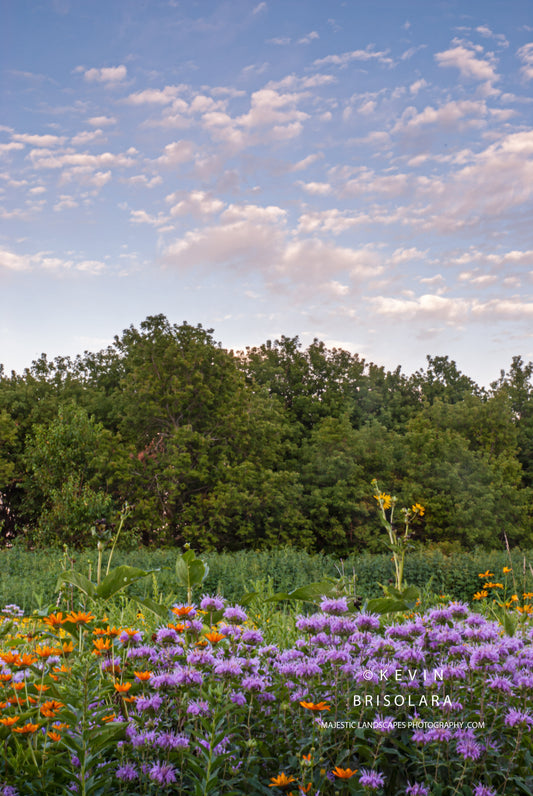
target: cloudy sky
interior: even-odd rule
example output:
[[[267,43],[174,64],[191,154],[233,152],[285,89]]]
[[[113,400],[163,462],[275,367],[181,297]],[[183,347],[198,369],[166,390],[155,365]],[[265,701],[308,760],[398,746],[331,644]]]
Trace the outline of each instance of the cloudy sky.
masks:
[[[224,347],[238,349],[284,335],[298,335],[305,346],[316,337],[406,374],[425,366],[425,355],[446,354],[480,384],[489,385],[517,354],[533,360],[533,8],[530,0],[124,0],[3,0],[0,41],[0,363],[19,372],[44,351],[51,357],[101,349],[126,327],[154,314],[211,328]]]

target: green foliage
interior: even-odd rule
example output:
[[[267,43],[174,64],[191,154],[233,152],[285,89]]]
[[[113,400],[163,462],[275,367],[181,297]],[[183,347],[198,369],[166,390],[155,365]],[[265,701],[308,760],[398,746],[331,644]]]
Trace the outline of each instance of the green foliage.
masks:
[[[202,586],[204,593],[222,593],[232,601],[239,601],[243,595],[251,591],[253,582],[261,580],[271,581],[273,592],[289,592],[307,584],[338,578],[340,568],[355,586],[355,595],[364,600],[383,595],[378,583],[390,586],[394,585],[394,567],[390,554],[362,554],[339,561],[331,557],[287,548],[271,551],[241,551],[230,554],[206,553],[201,556],[210,567]],[[455,599],[469,602],[480,586],[478,574],[489,568],[493,573],[501,573],[504,566],[510,566],[508,554],[503,551],[489,551],[482,547],[470,552],[456,550],[449,554],[436,547],[430,549],[417,549],[405,559],[404,579],[422,592],[430,585],[435,594],[446,594]],[[58,578],[65,569],[63,557],[55,549],[29,552],[16,546],[10,550],[0,550],[0,606],[14,602],[28,612],[46,605],[54,593]],[[162,595],[173,595],[173,599],[184,601],[187,596],[186,588],[177,586],[175,571],[176,551],[143,548],[131,551],[117,550],[115,556],[119,566],[125,565],[156,573],[151,579],[143,578],[129,586],[128,593],[137,599],[153,599],[156,604],[161,604]],[[510,554],[519,589],[533,592],[533,578],[528,565],[533,563],[533,550],[522,552],[515,550]],[[71,570],[96,572],[97,551],[84,552],[74,551],[70,560]],[[154,592],[153,577],[158,581]]]
[[[390,487],[405,506],[419,500],[427,509],[417,537],[431,543],[501,546],[504,531],[513,547],[533,545],[533,365],[515,356],[509,370],[487,390],[481,389],[446,356],[427,357],[427,367],[408,377],[398,368],[391,371],[315,339],[306,349],[296,337],[283,337],[237,354],[223,349],[207,328],[173,324],[159,314],[123,331],[107,349],[72,359],[39,357],[23,374],[0,375],[0,527],[7,542],[18,536],[30,544],[86,546],[96,520],[104,519],[111,528],[117,508],[127,503],[132,507],[122,538],[156,546],[190,543],[201,552],[273,549],[280,544],[342,556],[380,549],[379,523],[366,485],[375,477]]]
[[[113,498],[95,485],[101,473],[106,471],[106,455],[109,449],[110,434],[82,408],[71,404],[59,407],[57,416],[48,425],[36,425],[33,430],[33,436],[26,449],[25,459],[32,483],[27,486],[29,498],[34,497],[37,489],[42,496],[42,509],[38,524],[37,535],[43,542],[81,546],[88,543],[91,535],[91,529],[97,519],[110,513]]]

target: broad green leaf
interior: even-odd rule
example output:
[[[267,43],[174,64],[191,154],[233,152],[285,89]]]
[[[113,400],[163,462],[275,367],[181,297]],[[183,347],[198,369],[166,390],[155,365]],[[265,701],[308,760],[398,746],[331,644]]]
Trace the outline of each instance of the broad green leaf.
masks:
[[[75,586],[92,599],[96,599],[96,591],[95,586],[84,574],[71,570],[66,570],[59,576],[56,588],[57,592],[65,582]]]
[[[167,606],[157,602],[149,597],[142,598],[135,598],[135,601],[141,606],[149,610],[158,616],[163,619],[167,619],[169,614],[169,610]]]
[[[121,565],[110,572],[95,590],[95,598],[106,600],[132,583],[150,574],[155,570],[146,571],[139,568],[126,565]]]
[[[391,597],[385,597],[381,598],[376,598],[368,601],[367,606],[368,611],[380,614],[403,611],[409,610],[410,606],[405,601],[396,599]]]

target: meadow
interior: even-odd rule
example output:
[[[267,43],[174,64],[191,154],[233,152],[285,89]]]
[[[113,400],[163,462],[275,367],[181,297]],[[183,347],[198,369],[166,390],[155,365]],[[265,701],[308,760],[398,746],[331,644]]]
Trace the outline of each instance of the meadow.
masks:
[[[287,548],[265,553],[182,555],[175,550],[115,552],[112,569],[108,553],[95,557],[88,553],[29,552],[17,548],[2,551],[0,649],[0,792],[6,796],[38,794],[191,794],[195,796],[242,794],[384,794],[388,796],[497,796],[533,793],[532,697],[533,644],[531,554],[478,552],[447,557],[438,551],[421,551],[406,558],[404,586],[392,611],[380,601],[380,582],[393,595],[394,563],[389,556],[367,556],[340,561]]]

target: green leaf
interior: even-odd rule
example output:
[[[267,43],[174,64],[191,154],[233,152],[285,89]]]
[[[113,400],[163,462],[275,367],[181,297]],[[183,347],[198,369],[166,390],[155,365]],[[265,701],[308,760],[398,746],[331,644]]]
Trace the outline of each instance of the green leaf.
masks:
[[[289,593],[290,598],[293,599],[313,602],[318,598],[330,594],[336,585],[330,581],[323,581],[312,583],[294,590]]]
[[[108,599],[122,589],[157,570],[152,570],[146,571],[139,568],[126,565],[121,565],[110,572],[95,590],[95,597],[104,600]]]
[[[381,598],[370,599],[367,603],[367,610],[374,613],[382,614],[409,610],[410,606],[405,601],[396,599],[392,597],[385,597]]]
[[[85,594],[92,599],[96,599],[96,591],[95,586],[84,574],[71,570],[66,570],[59,576],[55,591],[58,591],[64,583],[68,583],[76,587]]]
[[[163,619],[167,619],[169,610],[167,606],[157,602],[150,597],[146,597],[142,599],[136,597],[135,599],[138,604],[143,607],[146,608],[158,616]]]

